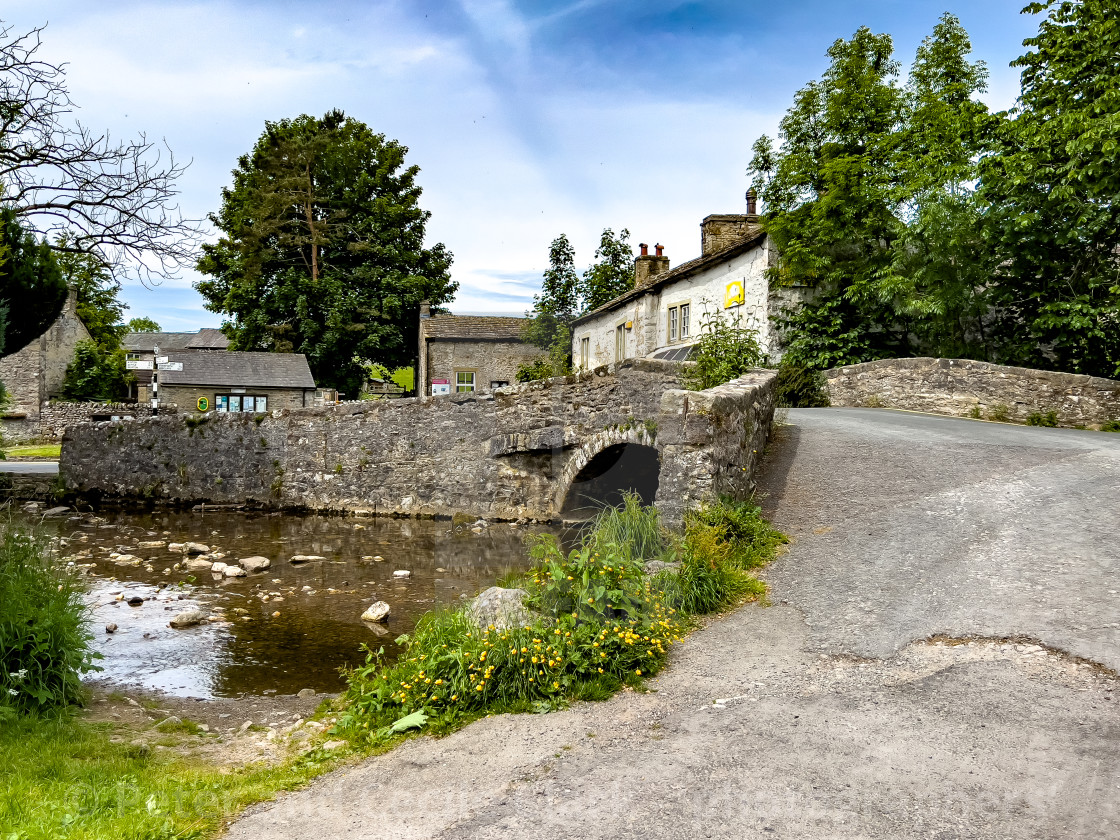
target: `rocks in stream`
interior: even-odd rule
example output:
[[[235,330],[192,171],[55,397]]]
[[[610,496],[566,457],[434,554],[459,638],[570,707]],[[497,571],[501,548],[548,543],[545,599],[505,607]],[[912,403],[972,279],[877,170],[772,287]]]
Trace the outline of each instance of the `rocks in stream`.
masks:
[[[115,623],[107,623],[104,629],[107,634],[111,634],[115,633],[118,627]]]
[[[184,629],[198,625],[205,621],[205,616],[199,609],[190,609],[179,613],[170,620],[169,626],[175,629]]]
[[[194,542],[187,542],[182,544],[181,550],[183,554],[192,555],[208,554],[211,550],[210,547],[205,544]]]
[[[528,594],[524,589],[509,589],[493,586],[484,591],[473,600],[469,609],[469,613],[472,619],[482,630],[492,626],[499,630],[515,629],[529,625],[533,619],[532,613],[524,606],[523,601]]]
[[[411,577],[411,572],[407,570],[397,570],[393,572],[393,577],[399,579],[403,579]]]
[[[184,570],[190,573],[196,573],[210,571],[215,563],[207,558],[191,558],[182,562],[182,566]]]
[[[47,510],[41,515],[45,517],[52,517],[61,516],[70,512],[70,508],[66,506],[59,506]]]
[[[144,598],[138,595],[133,595],[127,598],[127,602],[129,606],[137,607],[142,605],[144,602]]]
[[[271,563],[270,559],[262,556],[253,556],[237,560],[240,567],[249,573],[263,572],[271,567]]]
[[[361,616],[361,620],[373,623],[379,623],[388,621],[390,613],[390,605],[383,601],[376,601],[368,607]]]
[[[247,575],[247,571],[243,568],[237,565],[230,565],[228,564],[224,566],[223,575],[228,578],[239,577],[244,577]]]
[[[289,562],[294,565],[298,565],[310,562],[322,561],[326,559],[325,557],[316,555],[308,555],[298,554],[290,558]]]

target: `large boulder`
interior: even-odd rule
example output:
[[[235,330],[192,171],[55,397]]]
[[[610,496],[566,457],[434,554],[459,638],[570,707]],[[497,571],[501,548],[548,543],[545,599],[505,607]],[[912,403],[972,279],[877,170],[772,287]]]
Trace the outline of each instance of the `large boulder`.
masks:
[[[255,573],[264,571],[270,568],[271,564],[270,559],[262,556],[253,556],[237,560],[240,567],[249,573]]]
[[[385,601],[376,601],[368,607],[361,617],[363,621],[378,623],[387,621],[390,614],[390,607]]]
[[[534,616],[522,603],[529,593],[520,588],[510,589],[493,586],[484,591],[473,600],[468,611],[472,619],[480,628],[485,629],[491,626],[499,630],[513,629],[523,627],[532,623]]]

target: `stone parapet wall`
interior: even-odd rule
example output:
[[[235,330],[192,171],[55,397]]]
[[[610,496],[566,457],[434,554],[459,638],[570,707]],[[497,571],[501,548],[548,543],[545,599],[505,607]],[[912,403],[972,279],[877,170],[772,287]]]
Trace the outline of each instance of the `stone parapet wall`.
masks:
[[[87,422],[96,417],[117,417],[137,419],[151,417],[152,413],[149,405],[139,403],[57,402],[52,401],[41,404],[39,420],[39,436],[44,440],[61,440],[67,427],[76,423]],[[160,412],[175,413],[175,406],[163,406]]]
[[[969,360],[929,358],[907,358],[882,360],[838,368],[825,372],[831,405],[888,407],[955,416],[1010,420],[1024,422],[1033,414],[1055,413],[1059,426],[1092,428],[1120,417],[1120,381],[1074,374],[1019,368]]]
[[[772,415],[773,373],[759,373],[706,393],[680,392],[677,364],[638,360],[579,374],[499,389],[492,394],[368,401],[258,415],[211,414],[151,418],[126,423],[72,425],[64,437],[61,469],[69,490],[176,502],[257,503],[268,506],[383,514],[448,516],[461,512],[498,519],[552,519],[558,513],[571,459],[588,456],[583,444],[611,428],[650,428],[662,457],[662,487],[656,501],[673,518],[696,498],[716,492],[739,492],[748,488]],[[681,395],[665,403],[668,393]]]

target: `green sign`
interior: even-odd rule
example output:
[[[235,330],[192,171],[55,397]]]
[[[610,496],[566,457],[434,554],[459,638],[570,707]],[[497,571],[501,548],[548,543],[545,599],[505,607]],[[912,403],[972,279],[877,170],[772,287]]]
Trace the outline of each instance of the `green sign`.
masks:
[[[198,410],[203,412],[208,411],[209,407],[209,400],[205,397],[199,397],[197,401],[197,406]]]

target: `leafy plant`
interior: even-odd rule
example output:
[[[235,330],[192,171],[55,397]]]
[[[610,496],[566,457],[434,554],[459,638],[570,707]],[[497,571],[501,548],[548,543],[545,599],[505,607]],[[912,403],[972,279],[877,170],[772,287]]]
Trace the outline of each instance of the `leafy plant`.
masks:
[[[1120,420],[1111,420],[1101,424],[1100,430],[1106,432],[1120,432]]]
[[[765,356],[758,342],[756,333],[715,313],[707,313],[703,316],[701,334],[689,357],[696,363],[685,368],[681,375],[682,386],[690,390],[705,390],[731,381],[763,363]]]
[[[776,406],[785,407],[826,407],[830,405],[824,374],[820,371],[784,358],[777,368],[774,397]]]
[[[80,681],[81,674],[95,669],[95,660],[101,656],[93,651],[82,598],[83,590],[80,579],[50,556],[36,535],[9,523],[0,534],[0,716],[5,708],[21,714],[49,711],[81,703],[86,695]]]
[[[1038,412],[1033,412],[1027,417],[1026,425],[1030,426],[1049,427],[1058,427],[1058,418],[1055,411],[1049,411],[1044,413]]]

